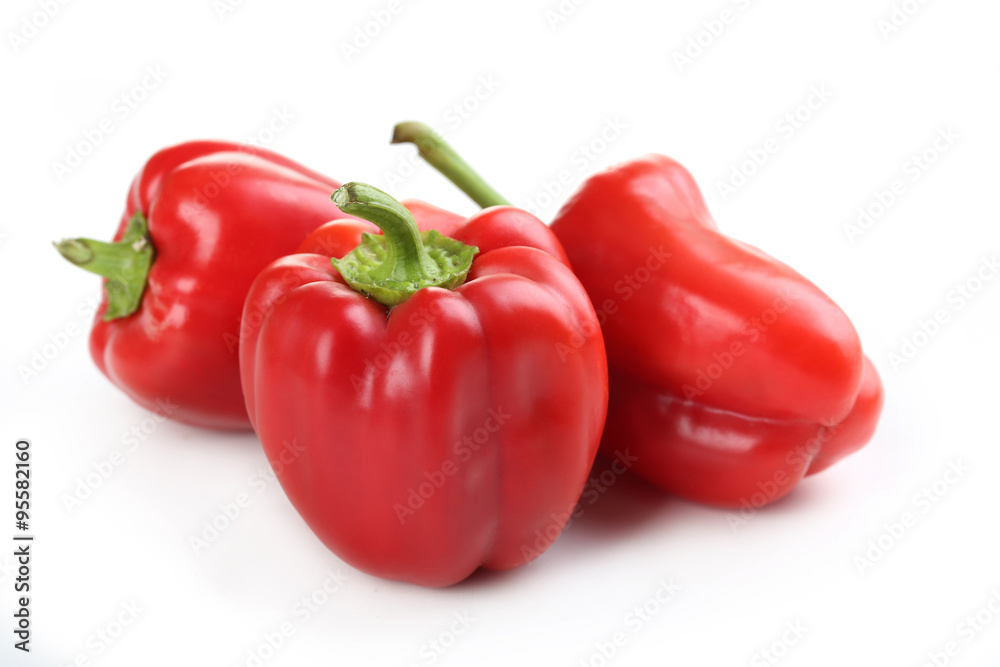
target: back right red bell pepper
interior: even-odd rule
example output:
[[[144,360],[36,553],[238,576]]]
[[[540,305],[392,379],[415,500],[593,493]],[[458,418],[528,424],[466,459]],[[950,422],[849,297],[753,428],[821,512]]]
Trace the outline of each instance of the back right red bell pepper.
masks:
[[[609,412],[600,450],[607,456],[627,446],[637,459],[631,470],[666,490],[692,500],[727,507],[760,507],[789,493],[804,476],[819,472],[865,444],[873,435],[884,399],[881,382],[848,317],[826,294],[794,270],[757,249],[720,234],[691,175],[679,163],[660,155],[651,155],[615,167],[588,179],[551,223],[600,318],[609,360]],[[446,157],[451,150],[424,125],[406,123],[398,125],[394,141],[414,141],[424,156],[483,206],[506,203],[502,198],[482,196],[483,188],[467,188],[471,175],[456,171]]]

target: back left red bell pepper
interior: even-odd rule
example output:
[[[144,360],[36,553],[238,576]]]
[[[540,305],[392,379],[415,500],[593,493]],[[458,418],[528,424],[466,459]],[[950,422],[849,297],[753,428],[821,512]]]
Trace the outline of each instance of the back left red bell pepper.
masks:
[[[272,151],[225,141],[195,141],[169,147],[153,155],[132,182],[124,213],[112,244],[88,239],[65,239],[55,246],[68,261],[105,278],[103,295],[90,336],[90,351],[96,365],[112,382],[142,406],[155,410],[159,400],[175,406],[167,416],[195,425],[226,429],[249,428],[239,377],[240,316],[247,291],[259,271],[271,260],[293,251],[311,231],[328,220],[344,216],[328,197],[340,184]]]

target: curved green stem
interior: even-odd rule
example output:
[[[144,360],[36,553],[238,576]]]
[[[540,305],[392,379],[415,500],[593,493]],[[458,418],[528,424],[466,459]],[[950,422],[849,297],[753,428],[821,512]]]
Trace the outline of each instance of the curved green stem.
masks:
[[[454,149],[429,126],[417,121],[400,122],[395,126],[391,143],[415,143],[422,158],[433,166],[479,205],[484,208],[496,205],[507,205],[511,203],[495,190],[462,158],[456,153]]]
[[[370,221],[383,231],[382,235],[363,233],[361,243],[342,259],[332,258],[331,262],[351,287],[390,307],[400,304],[421,289],[433,286],[452,290],[464,282],[478,249],[432,231],[421,234],[413,217],[405,207],[385,192],[366,184],[354,182],[345,185],[333,193],[332,200],[344,213]]]
[[[65,239],[53,244],[64,258],[83,269],[106,278],[104,286],[108,305],[104,315],[104,320],[109,321],[130,315],[138,309],[147,284],[148,274],[155,256],[155,250],[149,235],[146,217],[140,212],[136,212],[129,220],[121,241],[109,243],[86,238]]]
[[[332,194],[332,200],[343,212],[372,222],[383,231],[385,255],[379,264],[371,268],[369,275],[373,281],[383,282],[387,280],[402,281],[417,281],[429,279],[436,274],[438,268],[431,260],[423,244],[415,221],[409,211],[396,200],[377,188],[361,183],[352,182],[345,185]]]

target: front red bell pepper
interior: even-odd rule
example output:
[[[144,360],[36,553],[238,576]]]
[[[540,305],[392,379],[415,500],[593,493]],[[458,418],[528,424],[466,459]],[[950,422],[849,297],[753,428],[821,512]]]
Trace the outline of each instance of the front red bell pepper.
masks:
[[[882,388],[876,369],[863,354],[857,332],[841,309],[805,277],[755,248],[720,234],[692,177],[680,164],[664,156],[650,155],[590,177],[551,223],[599,315],[606,342],[611,380],[608,417],[600,451],[609,456],[627,447],[636,458],[631,470],[669,491],[700,502],[731,507],[758,507],[784,496],[806,475],[820,471],[864,445],[873,435],[882,406]],[[504,203],[503,198],[485,191],[474,173],[455,165],[451,149],[423,125],[408,123],[398,125],[394,141],[414,141],[425,157],[483,207]]]
[[[104,292],[90,336],[90,352],[98,368],[117,386],[143,407],[156,410],[160,401],[173,407],[167,416],[195,425],[226,429],[249,428],[239,377],[238,353],[242,307],[250,284],[262,268],[274,259],[293,251],[319,224],[344,215],[329,200],[329,192],[340,184],[271,151],[230,142],[200,141],[176,145],[154,154],[133,181],[114,244],[86,239],[63,239],[56,247],[70,262],[104,277]]]
[[[596,315],[551,230],[530,214],[505,206],[484,211],[458,226],[455,216],[422,204],[412,207],[418,221],[394,199],[370,186],[350,183],[333,194],[343,211],[375,223],[353,220],[332,222],[311,235],[303,249],[323,252],[283,257],[263,271],[250,289],[243,317],[247,335],[240,350],[243,385],[248,411],[281,486],[308,525],[327,546],[354,567],[382,577],[431,586],[451,585],[479,568],[506,569],[524,564],[546,549],[569,519],[595,457],[606,412],[608,367]],[[434,231],[419,234],[418,226],[450,229],[451,238]]]

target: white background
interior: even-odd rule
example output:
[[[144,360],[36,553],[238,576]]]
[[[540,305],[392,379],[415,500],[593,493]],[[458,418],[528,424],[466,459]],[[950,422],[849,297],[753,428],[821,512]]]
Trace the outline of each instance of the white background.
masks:
[[[905,3],[911,15],[887,36],[878,24],[893,14],[892,0],[671,2],[590,0],[553,25],[552,2],[404,0],[389,24],[348,60],[343,48],[389,1],[322,2],[248,0],[223,14],[212,0],[67,2],[48,20],[33,0],[7,0],[0,16],[3,154],[0,170],[0,337],[0,518],[0,665],[249,665],[267,635],[289,621],[295,631],[263,665],[351,665],[923,665],[954,640],[958,653],[938,664],[995,666],[1000,653],[1000,584],[1000,455],[996,430],[1000,279],[993,279],[959,308],[955,294],[1000,247],[997,207],[999,4],[987,0]],[[219,435],[176,423],[156,424],[99,374],[86,352],[87,302],[98,294],[98,280],[62,262],[48,243],[63,236],[111,237],[130,179],[148,156],[165,145],[194,138],[256,139],[340,180],[359,180],[471,214],[475,207],[428,167],[400,168],[415,149],[387,145],[392,124],[411,117],[432,123],[508,197],[550,219],[569,192],[546,201],[544,185],[567,169],[573,188],[591,171],[649,152],[669,153],[693,171],[721,228],[791,264],[827,291],[850,314],[885,381],[887,403],[876,437],[866,448],[735,528],[727,512],[683,502],[622,477],[541,558],[516,572],[478,574],[461,585],[437,591],[372,578],[342,563],[312,536],[275,483],[252,478],[267,465],[254,435]],[[12,650],[13,444],[19,436],[32,439],[34,476],[33,653]],[[137,428],[154,431],[75,512],[62,501]],[[252,502],[208,548],[195,555],[188,540],[241,492]],[[853,244],[844,228],[898,178],[906,190]],[[735,193],[724,197],[718,185],[770,137],[780,147]],[[78,166],[60,179],[53,168],[106,117],[114,128]],[[940,308],[948,319],[908,362],[893,368],[890,358]],[[294,606],[322,586],[330,570],[345,581],[306,621]],[[832,94],[791,134],[779,124],[823,86]],[[133,603],[142,611],[109,647],[96,638]],[[610,120],[626,128],[588,158],[578,148],[595,140]],[[709,21],[719,35],[701,34],[703,52],[683,66],[676,59]],[[45,348],[50,353],[38,375],[23,378],[18,370]],[[626,641],[606,663],[599,649],[619,631]],[[671,580],[681,588],[666,604],[655,601],[660,582]],[[931,148],[940,130],[958,135],[944,153]],[[935,163],[914,173],[912,158],[929,149]],[[77,331],[56,354],[45,346],[68,330]],[[916,523],[893,537],[888,529],[909,513]],[[138,92],[148,67],[166,74]],[[123,118],[121,96],[144,97]],[[914,497],[937,484],[933,504]],[[964,620],[983,609],[978,632]],[[730,10],[722,31],[712,20]],[[633,609],[652,610],[641,623]]]

